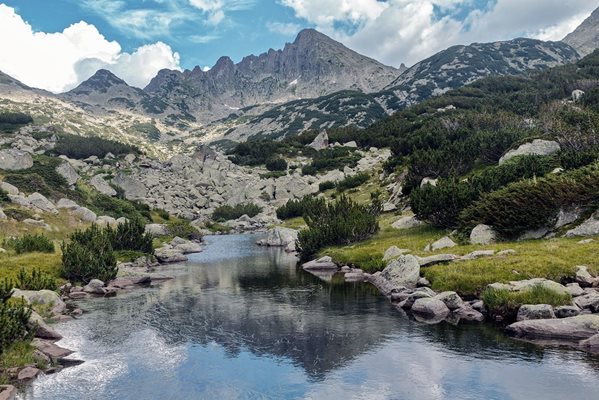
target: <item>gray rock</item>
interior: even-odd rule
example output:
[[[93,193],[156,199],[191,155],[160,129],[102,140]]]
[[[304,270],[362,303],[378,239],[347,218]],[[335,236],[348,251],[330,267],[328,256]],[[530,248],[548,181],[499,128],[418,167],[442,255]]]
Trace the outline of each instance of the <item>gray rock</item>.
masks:
[[[29,329],[35,329],[35,333],[34,336],[38,338],[49,339],[54,340],[58,340],[63,339],[61,335],[47,325],[40,315],[33,310],[27,324]]]
[[[461,320],[467,321],[482,322],[485,318],[483,314],[478,310],[477,310],[472,306],[468,304],[464,303],[461,307],[458,308],[453,311],[453,315]]]
[[[73,214],[78,217],[83,221],[88,222],[92,222],[90,223],[96,222],[97,218],[97,216],[94,212],[89,209],[85,207],[78,207],[72,211]]]
[[[586,349],[595,351],[599,350],[599,334],[596,334],[587,339],[580,341],[579,344],[581,347]]]
[[[62,198],[57,202],[56,207],[59,209],[67,209],[74,210],[80,208],[80,206],[75,202],[69,199],[65,198]]]
[[[591,217],[575,228],[566,232],[566,237],[585,236],[594,236],[599,235],[599,211],[596,211]]]
[[[37,377],[41,371],[37,368],[29,366],[27,366],[19,371],[17,377],[18,381],[29,381]]]
[[[202,252],[203,250],[200,244],[190,241],[186,241],[185,243],[181,243],[174,246],[173,247],[174,250],[182,253],[183,254],[189,254]]]
[[[580,216],[581,211],[580,207],[571,207],[569,208],[563,208],[559,211],[556,223],[554,227],[556,230],[564,226],[572,223],[576,221]]]
[[[15,149],[12,148],[8,149],[4,149],[0,150],[0,170],[5,170],[12,171],[28,169],[33,166],[33,161],[32,157],[29,153]]]
[[[321,150],[325,149],[329,147],[329,140],[328,135],[326,131],[322,131],[308,146],[316,150]]]
[[[580,240],[580,241],[576,243],[578,244],[589,244],[594,242],[594,239],[583,239],[585,240]]]
[[[512,249],[507,249],[505,250],[500,251],[495,255],[498,257],[505,257],[510,255],[514,255],[518,253],[514,250]]]
[[[418,298],[414,303],[411,309],[412,313],[437,319],[443,319],[447,317],[450,313],[449,309],[444,302],[438,299],[434,298]]]
[[[144,198],[147,194],[147,189],[143,183],[135,178],[126,175],[122,173],[120,173],[113,179],[113,183],[123,190],[126,198],[129,200],[139,200]]]
[[[383,261],[388,261],[397,258],[402,255],[407,253],[410,251],[407,249],[401,249],[396,246],[390,246],[385,252],[383,257]]]
[[[44,222],[44,220],[37,220],[29,218],[27,218],[22,221],[25,224],[45,229],[45,230],[50,231],[51,229],[50,225]]]
[[[15,386],[11,385],[0,385],[0,400],[15,400],[16,397],[18,392]]]
[[[416,257],[421,267],[429,266],[437,264],[446,263],[454,261],[458,259],[458,256],[451,254],[439,254],[426,257]]]
[[[155,255],[160,263],[169,263],[182,262],[187,261],[187,257],[179,251],[170,247],[164,247],[155,250]]]
[[[4,220],[8,218],[7,217],[3,210],[0,207],[0,220]]]
[[[333,262],[331,257],[325,256],[319,259],[308,262],[303,264],[302,267],[305,270],[335,270],[339,267]]]
[[[417,284],[418,287],[430,287],[431,284],[430,283],[428,279],[424,277],[420,277]]]
[[[105,294],[105,287],[104,289],[105,283],[100,280],[96,279],[92,279],[87,285],[83,287],[83,291],[87,293],[102,295]]]
[[[561,150],[560,144],[554,141],[549,141],[540,139],[536,139],[531,142],[523,144],[516,149],[508,151],[504,156],[500,158],[499,163],[500,165],[509,160],[517,156],[528,155],[549,155],[557,153]]]
[[[417,259],[411,255],[402,255],[397,259],[391,261],[381,273],[382,277],[391,282],[395,287],[404,287],[413,288],[417,285],[420,274],[420,266]]]
[[[410,229],[416,227],[421,226],[423,223],[414,216],[405,216],[400,218],[391,225],[394,229],[400,229],[398,230],[406,229]]]
[[[37,291],[27,290],[14,289],[12,296],[14,298],[22,298],[29,304],[35,303],[39,304],[48,305],[52,308],[52,312],[57,313],[63,313],[66,309],[66,304],[62,300],[59,295],[55,292],[50,290],[41,290]]]
[[[165,224],[160,224],[152,223],[154,224],[149,224],[145,225],[145,233],[148,233],[154,236],[163,236],[168,235],[168,226]]]
[[[269,230],[266,238],[258,242],[258,244],[267,246],[280,247],[286,247],[291,244],[293,245],[293,251],[295,251],[295,244],[297,240],[298,235],[298,231],[293,229],[281,227],[276,227]]]
[[[556,282],[542,278],[533,278],[533,279],[517,281],[512,281],[508,283],[494,283],[487,286],[493,289],[499,290],[518,291],[524,291],[533,289],[536,285],[555,292],[561,294],[569,294],[567,288],[560,284]]]
[[[494,244],[497,240],[498,235],[492,227],[482,224],[478,224],[472,231],[470,235],[470,243],[472,244],[485,245]]]
[[[56,214],[59,213],[55,205],[43,195],[37,192],[35,192],[27,197],[27,201],[28,201],[31,207],[36,208],[44,212]]]
[[[543,227],[536,229],[532,230],[528,230],[518,237],[518,241],[535,240],[540,239],[546,237],[549,233],[549,229],[545,227]]]
[[[409,293],[407,294],[407,298],[404,294],[405,300],[403,301],[402,308],[408,309],[411,309],[416,300],[423,298],[432,298],[434,295],[434,293],[432,294],[428,292],[422,291],[414,291],[416,292]]]
[[[6,192],[10,195],[17,195],[20,193],[19,192],[18,188],[7,182],[2,181],[1,183],[0,181],[0,189]]]
[[[565,305],[567,306],[560,306],[555,308],[554,313],[557,318],[567,318],[579,315],[580,314],[580,310],[578,307],[574,306],[569,306]]]
[[[76,171],[69,162],[65,161],[56,167],[56,172],[64,178],[69,186],[74,185],[78,181],[80,177]]]
[[[587,287],[592,286],[596,279],[589,273],[588,268],[589,267],[583,266],[576,266],[577,270],[575,275],[575,279],[578,284],[582,287]]]
[[[118,224],[115,218],[108,216],[104,215],[102,216],[98,216],[96,220],[96,224],[101,227],[109,226],[114,227]]]
[[[580,285],[577,283],[571,283],[566,285],[566,288],[568,292],[572,297],[576,297],[584,294],[584,292]]]
[[[101,193],[108,196],[116,196],[117,194],[116,190],[104,179],[106,175],[102,174],[93,176],[88,183]]]
[[[574,303],[583,310],[587,309],[594,313],[599,312],[599,291],[594,291],[583,295],[579,296],[574,299]]]
[[[432,185],[430,186],[436,187],[438,182],[438,179],[428,177],[424,177],[426,178],[423,178],[420,184],[420,187],[423,187],[427,185]]]
[[[74,353],[73,351],[59,346],[50,341],[36,338],[31,343],[32,346],[40,351],[47,356],[54,360],[61,358],[66,357]]]
[[[445,291],[447,292],[442,292],[433,297],[440,300],[451,310],[455,310],[464,306],[464,302],[456,292],[450,291]]]
[[[517,317],[517,321],[521,321],[537,319],[550,319],[555,318],[555,314],[551,305],[543,304],[538,304],[534,305],[522,305],[518,310]]]
[[[451,248],[457,246],[457,244],[451,239],[447,236],[444,237],[432,243],[430,246],[431,251],[435,251],[447,248]]]
[[[599,333],[599,315],[579,315],[574,317],[558,319],[547,319],[520,321],[512,324],[507,327],[508,332],[518,337],[529,338],[564,340],[578,340],[587,339]]]
[[[474,251],[468,254],[461,257],[459,258],[462,260],[472,260],[484,257],[490,257],[494,255],[495,254],[495,250],[477,250],[479,251]]]

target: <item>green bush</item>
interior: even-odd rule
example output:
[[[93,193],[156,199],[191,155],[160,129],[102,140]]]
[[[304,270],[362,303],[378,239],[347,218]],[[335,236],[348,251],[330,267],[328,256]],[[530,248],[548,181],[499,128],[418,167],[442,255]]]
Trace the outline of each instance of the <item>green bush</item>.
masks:
[[[14,286],[22,290],[32,290],[36,291],[43,290],[56,290],[57,286],[58,286],[55,278],[43,272],[38,268],[33,269],[30,274],[26,272],[24,268],[21,268],[17,276],[16,282]]]
[[[89,201],[89,205],[92,210],[100,214],[110,216],[116,218],[125,217],[131,220],[137,219],[149,222],[151,221],[151,211],[150,207],[143,203],[109,196],[102,194],[95,194]]]
[[[167,228],[168,234],[172,236],[176,236],[190,240],[202,240],[202,236],[200,232],[189,223],[189,221],[182,219],[175,220],[167,222]]]
[[[7,172],[4,177],[5,181],[17,187],[24,192],[29,193],[38,192],[46,196],[56,198],[64,197],[63,194],[67,193],[71,194],[73,192],[68,189],[68,185],[64,177],[56,171],[56,167],[60,165],[62,160],[54,157],[42,156],[36,156],[32,167],[24,170]]]
[[[342,194],[339,199],[333,203],[325,204],[321,207],[314,207],[307,210],[303,217],[308,227],[298,233],[298,247],[304,259],[315,254],[324,247],[335,245],[345,245],[364,240],[379,231],[378,217],[382,209],[380,200],[375,198],[371,204],[361,206]]]
[[[550,174],[542,178],[525,180],[513,183],[499,190],[484,195],[461,213],[460,218],[462,227],[467,231],[478,224],[485,224],[493,226],[497,231],[507,237],[514,237],[528,230],[542,228],[551,223],[561,208],[576,205],[596,209],[599,202],[599,162],[582,168],[565,172],[561,174]]]
[[[86,230],[74,232],[70,237],[70,242],[63,242],[61,247],[62,251],[62,274],[65,279],[74,282],[79,282],[86,284],[93,279],[98,279],[104,282],[110,281],[116,277],[118,271],[117,260],[112,247],[112,235],[111,230],[100,228],[94,224]]]
[[[326,181],[319,183],[319,191],[322,192],[323,192],[327,190],[333,189],[336,187],[336,183],[332,181]]]
[[[262,211],[261,207],[255,204],[251,203],[242,203],[233,206],[225,205],[216,208],[213,213],[212,217],[214,221],[224,221],[233,220],[238,218],[244,215],[248,215],[249,217],[253,217]]]
[[[55,249],[54,245],[45,235],[41,234],[26,234],[25,236],[5,240],[5,245],[10,248],[14,249],[17,254],[29,253],[34,252],[50,253],[54,253]]]
[[[0,204],[6,203],[10,202],[10,198],[8,197],[8,193],[5,191],[1,189],[0,190]]]
[[[116,156],[131,153],[139,154],[140,152],[138,148],[120,142],[109,140],[94,136],[88,137],[66,134],[61,134],[54,150],[57,154],[66,156],[70,158],[83,159],[93,156],[101,158],[105,157],[109,152]]]
[[[118,224],[115,228],[106,227],[105,230],[109,235],[111,241],[112,249],[116,251],[121,251],[125,250],[141,252],[147,254],[153,254],[153,238],[151,234],[145,232],[145,225],[142,221],[135,219]]]
[[[335,147],[321,150],[316,153],[313,158],[311,164],[302,167],[302,173],[305,175],[315,175],[320,172],[338,169],[342,169],[346,166],[353,168],[362,157],[356,153],[354,149],[343,147]]]
[[[314,208],[321,208],[325,205],[324,199],[316,198],[312,196],[306,196],[301,199],[295,200],[293,199],[288,201],[287,203],[276,209],[277,218],[284,220],[303,216],[309,209]]]
[[[266,165],[265,163],[266,168],[270,171],[283,171],[287,170],[288,165],[286,161],[284,159],[280,158],[274,158],[267,160]]]
[[[157,209],[153,210],[158,214],[159,217],[166,221],[170,220],[170,214],[166,211],[162,209]]]
[[[12,283],[6,280],[0,287],[0,356],[14,342],[21,340],[29,339],[31,335],[27,328],[27,323],[31,314],[31,308],[27,305],[23,299],[19,300],[11,299],[12,289]]]
[[[32,123],[34,121],[30,115],[18,112],[1,111],[0,114],[0,132],[10,133],[14,132],[22,126]]]
[[[370,178],[369,174],[365,173],[360,173],[352,176],[349,176],[338,182],[337,182],[336,186],[337,190],[341,192],[346,190],[360,186],[368,181]]]

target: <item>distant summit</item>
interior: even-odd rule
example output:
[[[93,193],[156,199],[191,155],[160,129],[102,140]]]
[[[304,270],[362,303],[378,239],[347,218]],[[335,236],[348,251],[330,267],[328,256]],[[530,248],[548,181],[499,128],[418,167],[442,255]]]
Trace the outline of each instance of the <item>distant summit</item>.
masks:
[[[563,41],[576,49],[580,55],[584,57],[592,52],[599,47],[599,8],[596,8],[588,18],[571,33],[566,36]]]

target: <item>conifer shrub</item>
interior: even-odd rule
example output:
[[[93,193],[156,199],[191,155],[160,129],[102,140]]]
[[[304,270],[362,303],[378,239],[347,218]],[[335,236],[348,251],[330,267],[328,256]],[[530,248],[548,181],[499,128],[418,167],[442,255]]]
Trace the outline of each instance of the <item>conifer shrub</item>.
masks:
[[[326,191],[327,190],[333,189],[336,187],[336,183],[332,181],[324,181],[319,184],[319,191],[322,192]]]
[[[369,174],[365,173],[360,173],[352,176],[349,176],[338,182],[337,182],[336,186],[337,190],[341,192],[350,189],[355,188],[367,182],[370,178]]]
[[[43,272],[38,268],[35,268],[29,273],[22,267],[17,275],[17,277],[14,286],[22,290],[32,290],[36,291],[43,290],[56,290],[57,286],[58,286],[55,278],[50,275]]]
[[[290,199],[287,203],[276,209],[276,214],[278,219],[285,220],[298,217],[302,217],[309,209],[314,208],[322,208],[324,205],[324,199],[322,199],[307,195],[301,199]]]
[[[52,253],[56,252],[54,245],[44,234],[26,234],[25,236],[5,240],[4,243],[6,247],[14,249],[17,254],[29,253],[33,252]]]
[[[595,210],[599,204],[599,163],[595,163],[588,166],[558,174],[549,174],[544,177],[524,180],[510,184],[503,188],[484,195],[461,213],[460,217],[462,229],[468,230],[479,224],[485,224],[493,226],[498,232],[507,237],[513,237],[529,230],[545,227],[553,221],[561,208],[575,205],[579,205]]]
[[[214,221],[224,221],[233,220],[238,218],[244,215],[248,215],[249,217],[253,217],[262,211],[261,207],[253,203],[241,203],[233,206],[227,205],[220,206],[215,209],[213,213],[212,217]]]
[[[30,333],[27,328],[27,323],[31,314],[31,308],[27,305],[23,299],[11,299],[13,283],[6,279],[0,286],[0,356],[15,341],[26,339],[30,337]]]
[[[192,226],[188,220],[182,219],[167,221],[167,231],[170,236],[177,236],[185,239],[192,240],[202,240],[202,235],[197,229]]]
[[[343,194],[333,203],[325,203],[320,207],[313,207],[305,211],[304,218],[308,228],[299,232],[297,244],[303,259],[312,256],[325,246],[344,245],[364,240],[379,231],[378,217],[382,209],[381,202],[378,198],[374,198],[370,204],[364,205],[356,203]]]
[[[80,159],[84,159],[92,156],[96,156],[102,158],[110,153],[116,156],[130,153],[139,154],[140,150],[137,147],[110,140],[95,136],[86,137],[68,134],[61,134],[54,150],[58,155],[65,155],[70,158]]]
[[[8,197],[8,193],[5,191],[1,189],[0,190],[0,204],[6,203],[10,202],[10,198]]]
[[[115,228],[107,227],[105,229],[106,233],[110,236],[111,244],[114,251],[132,251],[141,252],[147,254],[153,254],[153,237],[150,233],[145,233],[145,225],[140,219],[134,219],[118,224]]]
[[[86,230],[74,232],[70,237],[70,242],[62,242],[62,274],[64,278],[74,282],[79,282],[86,284],[93,279],[98,279],[104,282],[110,281],[116,277],[118,270],[116,257],[112,245],[112,230],[108,229],[103,229],[94,224]]]
[[[266,165],[265,163],[266,168],[270,171],[283,171],[287,170],[288,165],[286,161],[283,159],[279,157],[275,158],[272,158],[266,161]]]

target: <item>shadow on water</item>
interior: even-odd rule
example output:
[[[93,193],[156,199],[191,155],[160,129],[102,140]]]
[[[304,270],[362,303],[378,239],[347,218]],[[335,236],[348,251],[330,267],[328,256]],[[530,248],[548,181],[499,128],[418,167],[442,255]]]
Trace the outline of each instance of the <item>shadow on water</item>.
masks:
[[[155,370],[147,371],[144,357],[159,358],[167,363],[175,362],[169,371],[182,380],[184,365],[197,365],[215,354],[207,351],[216,345],[224,354],[215,362],[222,363],[227,360],[244,360],[247,356],[269,359],[268,368],[279,374],[286,362],[305,374],[305,379],[279,393],[282,398],[301,397],[325,383],[337,374],[362,364],[374,368],[370,355],[384,363],[384,359],[390,356],[389,365],[414,364],[411,368],[423,367],[414,358],[415,354],[436,359],[439,365],[453,361],[465,366],[491,363],[517,366],[524,365],[532,369],[549,359],[552,363],[574,363],[578,368],[581,364],[595,379],[599,379],[599,358],[582,353],[554,348],[543,348],[508,338],[492,326],[479,324],[454,326],[446,323],[430,326],[415,322],[403,312],[395,309],[368,284],[328,284],[296,267],[296,259],[277,249],[265,249],[254,245],[255,238],[251,236],[208,237],[207,251],[191,258],[175,279],[150,289],[132,291],[117,298],[86,301],[81,304],[89,312],[81,319],[58,326],[67,337],[74,334],[84,339],[70,343],[89,364],[108,357],[112,363],[126,365],[126,369],[108,378],[113,382],[125,382],[142,377],[151,380]],[[251,391],[272,392],[272,382],[253,383],[252,389],[229,398],[254,398]],[[46,382],[50,387],[76,375],[65,371]],[[27,398],[42,398],[44,378],[28,393]],[[397,379],[397,374],[383,371],[375,376],[386,384]],[[199,398],[209,398],[203,383],[191,393]],[[128,358],[140,359],[142,373],[133,369]],[[230,380],[241,372],[230,371],[224,375]],[[113,394],[129,398],[117,390]],[[430,360],[425,369],[432,369]],[[237,387],[248,383],[238,382]],[[166,359],[158,357],[166,353]]]

